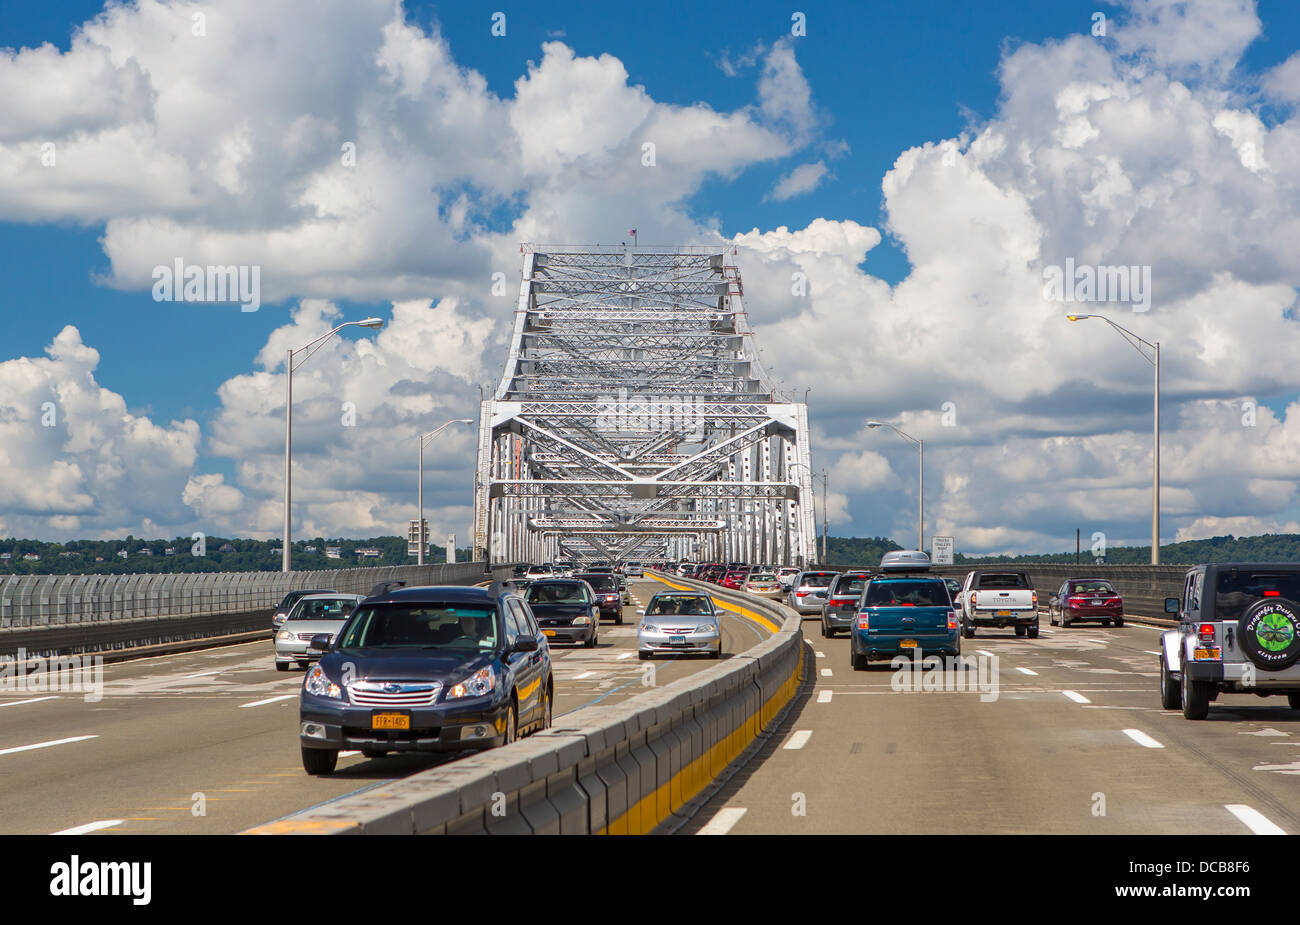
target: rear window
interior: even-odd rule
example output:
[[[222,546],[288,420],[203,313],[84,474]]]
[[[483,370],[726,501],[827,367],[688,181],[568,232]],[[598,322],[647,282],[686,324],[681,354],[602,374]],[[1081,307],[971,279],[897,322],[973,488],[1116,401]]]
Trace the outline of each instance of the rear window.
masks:
[[[607,574],[589,574],[581,576],[596,592],[612,592],[617,590],[614,576]]]
[[[849,576],[845,577],[841,577],[837,580],[832,593],[837,595],[860,594],[866,582],[866,576]]]
[[[804,575],[801,582],[802,586],[813,587],[825,587],[829,586],[833,578],[837,577],[835,573],[811,573]]]
[[[1300,573],[1294,572],[1223,572],[1219,573],[1215,599],[1215,620],[1236,620],[1257,600],[1267,597],[1279,597],[1295,601],[1300,600]]]
[[[990,573],[978,577],[978,589],[1000,589],[1004,590],[1017,589],[1029,589],[1030,586],[1024,575],[1017,573]]]
[[[588,603],[587,595],[582,585],[576,582],[533,584],[527,590],[525,598],[530,604],[549,604],[553,603],[570,604],[581,604]]]
[[[884,581],[876,580],[868,585],[865,606],[935,606],[950,607],[950,599],[945,584],[940,580],[914,580]]]
[[[1073,583],[1071,593],[1102,593],[1115,594],[1114,589],[1108,581],[1081,581]]]

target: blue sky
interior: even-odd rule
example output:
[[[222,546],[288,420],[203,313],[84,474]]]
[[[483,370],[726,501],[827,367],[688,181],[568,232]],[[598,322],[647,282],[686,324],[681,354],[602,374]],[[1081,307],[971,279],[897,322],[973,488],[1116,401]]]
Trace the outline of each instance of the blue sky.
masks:
[[[1067,64],[1069,39],[1087,35],[1097,10],[1108,14],[1113,27],[1129,16],[1121,6],[1089,0],[1000,0],[981,3],[920,0],[907,3],[802,3],[808,32],[790,45],[811,94],[810,125],[787,157],[740,157],[732,170],[705,172],[697,188],[681,200],[656,201],[643,215],[625,201],[597,224],[574,223],[617,242],[629,226],[652,227],[667,214],[730,236],[755,230],[764,237],[783,226],[797,233],[821,219],[851,231],[854,223],[879,230],[884,239],[867,253],[854,285],[903,284],[913,271],[905,241],[889,232],[881,181],[908,150],[966,133],[974,137],[1000,116],[1008,96],[999,81],[999,63],[1019,49],[1039,47]],[[122,291],[96,281],[112,272],[103,219],[80,223],[71,214],[35,222],[11,208],[0,212],[0,313],[7,323],[0,361],[39,356],[66,324],[77,327],[82,342],[100,352],[94,382],[122,397],[130,411],[160,425],[191,417],[201,429],[195,473],[218,474],[251,497],[258,476],[239,472],[241,453],[213,451],[213,433],[232,417],[216,394],[221,385],[255,372],[254,358],[289,320],[301,291],[247,314],[222,306],[157,303],[145,287]],[[717,114],[753,113],[759,106],[759,82],[775,43],[789,38],[792,5],[760,2],[738,5],[578,3],[524,4],[506,10],[506,36],[492,36],[492,16],[503,4],[407,2],[406,22],[445,38],[455,66],[482,74],[490,97],[510,102],[519,79],[542,62],[544,42],[562,42],[578,57],[614,56],[656,105],[705,106]],[[877,375],[855,397],[822,386],[818,364],[781,358],[787,376],[815,386],[810,415],[822,428],[819,465],[847,467],[863,484],[834,503],[833,533],[894,533],[907,528],[907,504],[892,501],[910,467],[902,449],[850,438],[844,429],[881,390]],[[1261,0],[1255,7],[1263,30],[1247,43],[1224,89],[1235,108],[1256,114],[1268,130],[1294,117],[1283,99],[1259,92],[1258,79],[1300,50],[1300,2]],[[5,3],[0,3],[0,45],[14,51],[49,43],[67,53],[77,27],[98,15],[103,4],[89,2]],[[1182,384],[1187,396],[1207,400],[1251,393],[1279,417],[1300,392],[1295,376]],[[482,231],[503,232],[535,205],[531,189],[503,202],[487,196],[471,204]],[[831,175],[813,190],[781,201],[770,195],[779,178],[811,160],[823,162]],[[352,298],[334,297],[343,317],[394,314],[390,300],[359,282]],[[455,388],[477,399],[476,384],[494,382],[502,355],[501,341],[487,338],[482,368],[465,373]],[[1123,365],[1098,382],[1106,406],[1124,407],[1140,376]],[[921,414],[892,388],[878,415]],[[302,28],[324,34],[349,26],[322,16],[302,16]],[[959,204],[934,204],[935,223],[963,223]],[[1141,437],[1141,415],[1116,419],[1114,430]],[[1282,524],[1300,513],[1273,500],[1270,517]],[[1209,100],[1217,89],[1172,71]],[[449,489],[446,499],[450,524],[464,507]],[[1042,425],[1016,426],[1015,439],[1041,436]],[[421,293],[430,300],[465,294],[453,288]],[[1014,189],[1012,165],[992,179]],[[1117,530],[1140,537],[1140,515]],[[1035,543],[1029,534],[1004,538],[987,543]],[[1175,365],[1168,376],[1170,395],[1177,394],[1179,370]],[[1214,515],[1224,519],[1235,501],[1221,499]],[[762,336],[762,300],[750,300]],[[866,295],[837,294],[844,307]],[[1092,367],[1107,367],[1101,336],[1099,358]],[[987,297],[968,293],[977,312]],[[913,247],[933,244],[913,232]],[[773,307],[771,324],[789,320]],[[815,355],[822,345],[804,343],[804,350]],[[1225,34],[1237,20],[1224,14]],[[1060,396],[1058,382],[1042,393]],[[768,351],[783,348],[769,335]]]

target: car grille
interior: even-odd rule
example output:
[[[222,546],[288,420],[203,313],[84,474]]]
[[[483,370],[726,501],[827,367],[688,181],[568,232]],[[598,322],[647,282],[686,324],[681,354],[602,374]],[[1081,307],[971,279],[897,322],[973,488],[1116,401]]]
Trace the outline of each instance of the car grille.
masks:
[[[435,702],[443,687],[442,682],[404,682],[358,681],[349,686],[348,690],[352,703],[363,706],[427,706]]]
[[[664,627],[660,629],[663,634],[677,635],[691,634],[697,631],[697,627],[693,626],[681,628],[670,628]]]
[[[305,642],[310,642],[313,637],[320,634],[314,633],[297,633],[297,640]],[[333,637],[331,634],[330,638],[331,642]]]

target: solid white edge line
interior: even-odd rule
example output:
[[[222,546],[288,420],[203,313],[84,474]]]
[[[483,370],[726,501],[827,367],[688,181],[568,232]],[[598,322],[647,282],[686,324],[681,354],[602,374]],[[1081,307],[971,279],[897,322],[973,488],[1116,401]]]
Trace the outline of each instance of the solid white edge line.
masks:
[[[240,705],[240,708],[246,708],[259,706],[285,700],[299,696],[297,693],[293,693],[265,699]]]
[[[1089,704],[1091,701],[1086,697],[1072,690],[1062,690],[1061,693],[1069,699],[1077,703],[1084,704]]]
[[[8,702],[0,702],[0,707],[6,707],[34,703],[56,699],[58,699],[58,695],[47,696]]]
[[[1229,812],[1250,829],[1253,834],[1260,835],[1287,835],[1285,831],[1252,807],[1242,804],[1228,804],[1224,806]]]
[[[828,689],[819,691],[817,703],[829,703],[832,701],[833,691]]]
[[[1131,739],[1138,744],[1148,748],[1164,748],[1164,745],[1142,731],[1137,729],[1124,729],[1123,732]]]
[[[4,755],[22,752],[71,743],[97,738],[99,735],[85,735],[54,740],[23,746],[0,749],[0,755]]]
[[[790,738],[783,747],[785,750],[797,750],[802,748],[807,742],[812,734],[812,730],[797,730]]]
[[[734,807],[722,808],[703,828],[698,831],[696,835],[724,835],[728,833],[747,811],[745,808]]]
[[[1027,668],[1017,666],[1015,670],[1024,674],[1032,676],[1037,676],[1038,673],[1034,671]]]
[[[115,827],[122,824],[125,820],[119,819],[113,820],[102,820],[77,826],[51,833],[51,835],[80,835],[104,829]]]

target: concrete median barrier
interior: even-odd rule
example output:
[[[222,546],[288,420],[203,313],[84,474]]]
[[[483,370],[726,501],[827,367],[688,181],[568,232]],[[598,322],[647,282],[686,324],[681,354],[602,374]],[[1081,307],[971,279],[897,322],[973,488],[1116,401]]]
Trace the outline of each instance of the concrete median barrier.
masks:
[[[380,787],[250,829],[245,834],[646,834],[669,827],[706,794],[717,777],[771,727],[796,694],[804,675],[804,643],[799,616],[776,603],[674,576],[674,585],[702,589],[747,619],[776,629],[768,638],[701,671],[615,705],[595,704],[565,715],[559,725],[504,748],[467,757]]]

